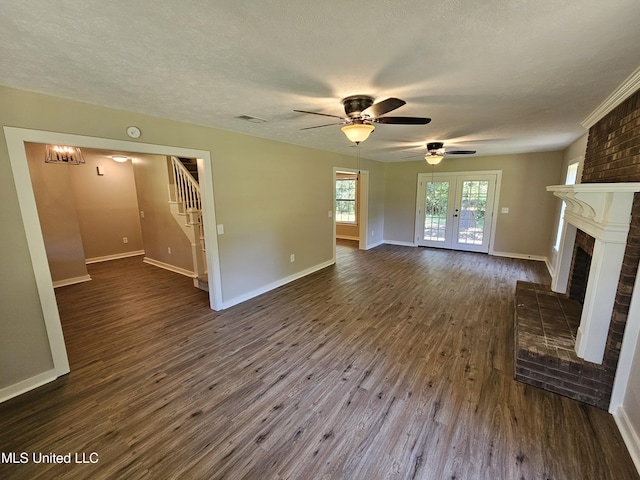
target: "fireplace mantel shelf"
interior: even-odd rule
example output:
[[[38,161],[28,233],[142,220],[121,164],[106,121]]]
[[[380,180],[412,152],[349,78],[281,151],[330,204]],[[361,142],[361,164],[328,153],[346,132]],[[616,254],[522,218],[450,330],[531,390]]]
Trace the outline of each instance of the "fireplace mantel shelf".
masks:
[[[567,205],[565,215],[568,221],[595,238],[616,242],[626,242],[634,194],[640,191],[640,182],[632,183],[592,183],[569,185],[555,185],[546,187],[547,191],[551,191],[555,195],[565,201]]]

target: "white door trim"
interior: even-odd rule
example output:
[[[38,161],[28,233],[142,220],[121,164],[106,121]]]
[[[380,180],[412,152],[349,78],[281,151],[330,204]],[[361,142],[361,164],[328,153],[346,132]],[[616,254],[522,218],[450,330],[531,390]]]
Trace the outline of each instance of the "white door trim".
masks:
[[[369,248],[368,225],[368,212],[369,190],[369,171],[360,169],[333,167],[332,186],[332,201],[333,209],[331,213],[333,220],[333,261],[335,264],[336,254],[336,225],[335,216],[336,204],[335,200],[336,196],[336,176],[338,172],[360,174],[359,193],[359,249],[366,250]]]
[[[421,204],[420,185],[422,181],[440,177],[475,175],[496,175],[496,181],[493,205],[494,214],[491,223],[490,237],[488,254],[492,255],[495,254],[494,248],[495,240],[495,235],[498,216],[496,212],[499,206],[499,202],[501,186],[502,170],[486,170],[482,171],[446,171],[434,173],[430,172],[426,172],[418,173],[416,185],[416,205],[414,219],[415,217],[414,229],[413,244],[418,247],[419,232],[421,231],[423,219],[420,219],[418,213],[422,207]]]
[[[213,310],[222,310],[222,295],[219,254],[217,241],[214,198],[213,194],[211,157],[208,151],[101,138],[3,126],[12,171],[32,264],[46,328],[56,376],[64,375],[70,371],[59,315],[41,229],[26,155],[25,142],[74,145],[80,147],[150,154],[169,155],[197,158],[202,160],[203,180],[201,185],[203,194],[203,212],[207,250],[207,264],[210,277],[210,305]]]

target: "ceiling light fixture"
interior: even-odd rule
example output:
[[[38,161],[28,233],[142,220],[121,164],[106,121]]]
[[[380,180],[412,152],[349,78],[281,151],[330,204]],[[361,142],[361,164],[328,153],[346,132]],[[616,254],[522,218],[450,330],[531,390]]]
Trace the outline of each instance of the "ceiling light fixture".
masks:
[[[77,165],[85,163],[81,150],[77,147],[66,146],[50,145],[46,144],[45,163],[57,163]]]
[[[375,129],[373,125],[362,123],[352,123],[354,124],[347,125],[341,128],[341,129],[348,139],[357,145],[366,140],[369,136]]]
[[[435,165],[439,164],[444,157],[442,155],[434,154],[426,154],[425,157],[426,162],[431,165]]]
[[[112,155],[111,158],[115,161],[119,163],[121,163],[125,162],[129,159],[127,156],[121,155]]]

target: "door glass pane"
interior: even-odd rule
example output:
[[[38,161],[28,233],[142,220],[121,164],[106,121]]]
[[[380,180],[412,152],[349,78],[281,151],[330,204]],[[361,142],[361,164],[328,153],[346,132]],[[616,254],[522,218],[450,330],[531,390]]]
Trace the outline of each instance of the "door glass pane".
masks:
[[[445,241],[445,236],[447,213],[449,190],[449,181],[441,182],[427,182],[424,228],[423,239],[431,241]]]
[[[482,245],[483,241],[485,215],[489,181],[484,181],[474,180],[472,181],[464,181],[462,188],[461,206],[459,214],[458,243],[462,244],[477,245]]]

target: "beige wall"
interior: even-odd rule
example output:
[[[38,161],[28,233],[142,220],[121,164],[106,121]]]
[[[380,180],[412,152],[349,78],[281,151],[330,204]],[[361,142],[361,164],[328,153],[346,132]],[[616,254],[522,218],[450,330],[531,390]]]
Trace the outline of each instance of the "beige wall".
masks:
[[[446,158],[435,168],[434,172],[459,172],[493,170],[502,170],[502,182],[499,201],[494,210],[497,220],[494,248],[496,253],[538,257],[546,257],[551,236],[554,230],[553,219],[556,204],[554,196],[544,190],[547,185],[557,184],[562,165],[562,152],[539,153],[485,157],[473,156],[457,158]],[[415,224],[416,187],[418,174],[430,172],[430,167],[424,161],[387,163],[384,223],[385,240],[403,243],[413,243]],[[509,214],[500,213],[502,207],[509,207]]]
[[[106,153],[83,149],[83,153],[86,163],[81,165],[49,164],[44,162],[45,148],[43,144],[27,143],[26,149],[32,183],[53,282],[63,284],[87,277],[86,260],[138,252],[143,249],[132,164],[114,162]],[[104,175],[97,175],[97,166],[103,167]],[[123,243],[123,237],[127,237],[128,243]]]
[[[76,206],[72,175],[72,168],[85,168],[85,165],[72,165],[44,163],[45,146],[41,144],[30,144],[26,144],[26,149],[30,174],[51,275],[53,282],[58,283],[75,279],[88,278],[82,238]]]
[[[140,142],[209,151],[212,159],[212,177],[204,181],[213,182],[216,222],[224,225],[224,234],[218,237],[223,302],[228,303],[330,261],[333,255],[333,219],[326,214],[333,211],[333,169],[352,169],[357,166],[355,157],[316,150],[174,121],[0,87],[0,121],[1,125],[129,141],[125,127],[136,124],[143,132]],[[51,369],[51,359],[41,310],[6,144],[3,132],[0,141],[0,210],[5,225],[10,225],[10,232],[3,236],[0,252],[0,267],[3,273],[0,294],[0,356],[2,360],[0,388]],[[549,244],[555,202],[543,187],[558,182],[562,161],[560,152],[487,158],[446,159],[438,170],[462,171],[503,169],[503,189],[499,206],[510,206],[509,219],[499,218],[495,247],[497,251],[533,255],[545,255]],[[390,164],[361,160],[361,168],[369,172],[368,242],[375,245],[384,239],[411,242],[413,235],[417,173],[429,171],[425,162]],[[288,261],[293,252],[296,262]],[[353,152],[345,143],[345,152]]]
[[[70,166],[75,201],[86,259],[120,255],[143,250],[132,162],[117,163],[111,159],[108,152],[99,152],[83,149],[86,164],[82,166]],[[97,175],[97,166],[103,167],[104,175]],[[123,243],[123,237],[127,237],[128,243]]]
[[[135,175],[135,184],[138,198],[137,203],[138,210],[144,212],[144,217],[138,222],[141,226],[144,243],[145,257],[189,271],[194,271],[190,242],[170,212],[168,192],[169,178],[166,156],[156,155],[136,155],[132,162]],[[135,212],[138,219],[139,212]],[[172,253],[168,253],[170,248]]]
[[[126,126],[137,125],[143,133],[140,142],[211,151],[213,177],[206,180],[213,183],[217,223],[224,224],[224,235],[219,236],[219,248],[223,302],[230,302],[316,266],[331,261],[333,254],[333,219],[326,214],[333,210],[333,168],[353,168],[357,165],[354,157],[321,151],[164,119],[0,87],[0,125],[128,141]],[[0,356],[2,360],[0,375],[0,389],[51,369],[51,357],[20,209],[3,131],[0,140],[0,210],[4,224],[11,230],[3,236],[0,251],[0,268],[3,272],[0,293]],[[362,168],[370,173],[369,209],[368,220],[375,233],[369,237],[370,244],[381,242],[384,207],[384,164],[362,160]],[[291,253],[296,255],[295,264],[288,261]],[[353,152],[345,142],[345,152]]]

